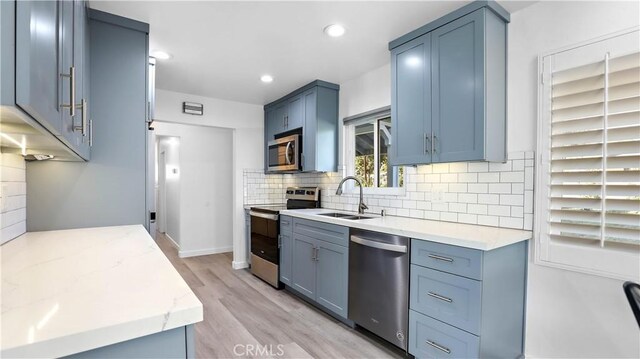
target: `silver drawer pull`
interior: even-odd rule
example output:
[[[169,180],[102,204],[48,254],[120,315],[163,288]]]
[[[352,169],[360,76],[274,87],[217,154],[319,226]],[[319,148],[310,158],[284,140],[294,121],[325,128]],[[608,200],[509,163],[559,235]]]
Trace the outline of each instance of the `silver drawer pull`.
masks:
[[[450,262],[450,263],[454,261],[452,258],[440,256],[433,254],[429,254],[428,257],[433,259],[443,261]]]
[[[430,340],[426,340],[426,343],[431,346],[439,350],[448,354],[452,353],[451,352],[451,350],[436,343]]]
[[[428,294],[429,296],[445,302],[452,303],[453,301],[451,298],[445,297],[436,293],[430,292],[431,291],[427,292],[427,296]]]

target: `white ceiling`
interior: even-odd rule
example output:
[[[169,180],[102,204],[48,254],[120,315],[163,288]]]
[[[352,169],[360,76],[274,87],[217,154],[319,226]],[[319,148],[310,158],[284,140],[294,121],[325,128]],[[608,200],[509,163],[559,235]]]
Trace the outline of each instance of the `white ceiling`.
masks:
[[[470,1],[379,2],[375,1],[341,2],[267,2],[117,1],[91,1],[90,6],[96,9],[150,23],[150,49],[166,51],[173,55],[173,59],[157,62],[156,86],[162,89],[261,105],[270,102],[315,79],[338,83],[349,80],[389,62],[388,42],[406,33],[464,5]],[[343,24],[348,30],[342,38],[331,38],[323,34],[323,27],[333,23]],[[507,10],[514,12],[529,5],[533,1],[500,1]],[[269,84],[261,83],[260,76],[264,74],[271,74],[275,80]]]

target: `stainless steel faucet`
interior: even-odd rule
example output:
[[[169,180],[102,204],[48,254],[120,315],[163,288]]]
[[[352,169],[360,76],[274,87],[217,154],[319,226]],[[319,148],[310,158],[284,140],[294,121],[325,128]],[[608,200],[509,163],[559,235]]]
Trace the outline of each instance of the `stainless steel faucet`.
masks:
[[[339,184],[337,189],[336,191],[336,195],[340,195],[343,193],[342,188],[343,183],[348,180],[353,180],[357,182],[360,188],[359,202],[358,207],[358,213],[360,214],[364,214],[364,210],[368,209],[368,206],[364,204],[363,199],[363,187],[359,179],[353,176],[348,176],[343,178]]]

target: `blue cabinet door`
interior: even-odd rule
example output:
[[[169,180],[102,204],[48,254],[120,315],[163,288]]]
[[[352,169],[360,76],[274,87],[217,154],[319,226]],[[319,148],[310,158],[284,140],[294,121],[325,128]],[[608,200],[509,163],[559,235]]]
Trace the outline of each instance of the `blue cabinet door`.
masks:
[[[60,65],[58,61],[59,29],[61,18],[61,3],[53,1],[16,1],[16,83],[16,104],[54,134],[59,135],[62,129],[62,123],[59,92],[60,74]]]
[[[65,77],[61,77],[60,86],[60,103],[65,105],[74,106],[74,110],[78,115],[71,116],[72,112],[72,108],[63,108],[61,112],[62,120],[62,127],[60,135],[64,141],[74,147],[79,145],[79,139],[74,130],[74,120],[79,117],[79,111],[76,111],[75,106],[78,100],[78,84],[77,80],[80,73],[76,67],[74,49],[74,20],[75,6],[74,1],[60,1],[61,18],[60,23],[59,61],[60,65],[60,73],[70,75],[73,67],[74,76]],[[72,92],[75,92],[76,97],[72,99]]]
[[[83,158],[88,160],[90,155],[89,137],[88,98],[89,88],[88,77],[89,79],[88,70],[88,19],[85,5],[85,1],[79,0],[73,1],[74,7],[73,38],[74,42],[73,49],[73,60],[76,73],[75,83],[76,89],[76,103],[77,107],[75,116],[73,120],[74,126],[74,133],[72,137],[75,143],[74,147],[77,153]],[[82,107],[87,105],[87,109]]]
[[[321,240],[316,240],[317,252],[317,265],[316,280],[317,286],[316,301],[322,306],[344,318],[347,318],[348,300],[348,248]]]
[[[292,284],[291,276],[292,274],[292,248],[293,246],[291,234],[292,233],[289,232],[280,234],[280,261],[279,265],[280,275],[280,281],[285,284],[291,286]]]
[[[315,300],[316,296],[316,271],[315,248],[315,244],[316,240],[299,234],[293,233],[292,262],[292,288],[310,299]]]
[[[394,138],[392,142],[392,152],[390,157],[391,163],[395,165],[429,163],[431,159],[431,145],[430,141],[431,131],[431,82],[430,61],[431,34],[426,34],[392,50],[391,56],[392,82],[392,131]]]
[[[484,10],[481,9],[447,24],[433,31],[432,36],[432,87],[433,101],[432,105],[433,133],[433,162],[447,162],[477,160],[484,159],[485,120],[484,116],[485,96],[484,75],[485,71],[484,20]]]
[[[288,107],[286,102],[277,106],[275,109],[273,120],[274,121],[272,125],[274,129],[274,136],[286,131],[286,123],[287,109]]]
[[[299,95],[289,100],[287,104],[287,113],[285,119],[285,128],[287,131],[303,127],[304,123],[305,111],[304,95]]]

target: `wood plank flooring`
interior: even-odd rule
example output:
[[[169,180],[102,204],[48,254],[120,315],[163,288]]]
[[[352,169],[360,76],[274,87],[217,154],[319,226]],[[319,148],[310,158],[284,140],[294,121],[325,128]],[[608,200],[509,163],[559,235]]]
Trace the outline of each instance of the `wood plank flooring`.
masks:
[[[287,291],[275,289],[251,274],[248,270],[232,270],[232,253],[228,253],[186,258],[179,258],[176,248],[162,234],[158,234],[156,242],[204,305],[204,320],[196,325],[196,358],[250,358],[254,357],[289,358],[404,358],[404,352],[360,329],[352,329],[308,304]],[[251,350],[249,345],[259,346],[263,351]]]

